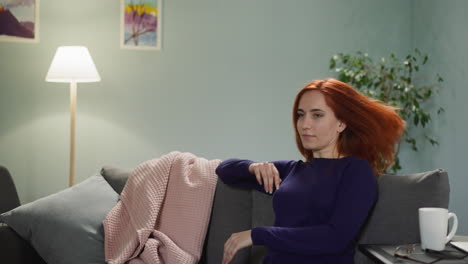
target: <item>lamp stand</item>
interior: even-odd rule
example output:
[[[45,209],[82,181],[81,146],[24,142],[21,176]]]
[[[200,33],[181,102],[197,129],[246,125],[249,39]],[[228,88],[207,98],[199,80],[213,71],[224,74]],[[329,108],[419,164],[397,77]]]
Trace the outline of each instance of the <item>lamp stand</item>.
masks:
[[[70,166],[69,185],[70,187],[74,185],[75,177],[75,126],[76,106],[77,88],[77,84],[75,81],[71,81],[73,82],[70,82],[70,107],[71,119],[70,140]]]

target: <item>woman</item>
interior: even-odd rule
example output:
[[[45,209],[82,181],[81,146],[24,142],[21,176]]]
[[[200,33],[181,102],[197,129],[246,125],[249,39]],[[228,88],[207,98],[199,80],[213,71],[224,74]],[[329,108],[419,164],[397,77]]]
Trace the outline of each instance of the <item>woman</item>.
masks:
[[[262,192],[273,195],[273,206],[275,214],[275,226],[258,227],[231,235],[224,245],[223,263],[229,263],[240,249],[254,245],[265,245],[269,250],[264,259],[264,263],[353,263],[355,241],[360,230],[377,198],[377,186],[375,177],[381,174],[393,164],[394,149],[404,131],[405,123],[395,111],[395,108],[365,97],[348,85],[335,79],[315,80],[297,94],[293,108],[293,120],[297,147],[307,161],[280,161],[255,163],[249,160],[231,159],[223,161],[216,169],[216,173],[224,183],[235,186],[254,188]]]

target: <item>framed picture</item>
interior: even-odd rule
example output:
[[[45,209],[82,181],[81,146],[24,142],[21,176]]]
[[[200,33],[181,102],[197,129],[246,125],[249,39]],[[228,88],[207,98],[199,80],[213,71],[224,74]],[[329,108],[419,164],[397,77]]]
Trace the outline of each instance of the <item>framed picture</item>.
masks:
[[[161,50],[161,42],[162,0],[121,0],[121,33],[120,42],[121,48],[126,49],[153,50]]]
[[[0,41],[29,42],[39,42],[39,0],[0,0]]]

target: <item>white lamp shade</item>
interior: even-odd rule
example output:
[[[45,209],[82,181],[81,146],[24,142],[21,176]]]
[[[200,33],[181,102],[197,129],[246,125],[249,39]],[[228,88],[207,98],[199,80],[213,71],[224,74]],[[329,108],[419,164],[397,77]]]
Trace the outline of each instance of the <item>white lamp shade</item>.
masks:
[[[46,77],[46,81],[51,82],[97,82],[101,80],[90,54],[87,48],[82,46],[64,46],[58,48],[53,59]]]

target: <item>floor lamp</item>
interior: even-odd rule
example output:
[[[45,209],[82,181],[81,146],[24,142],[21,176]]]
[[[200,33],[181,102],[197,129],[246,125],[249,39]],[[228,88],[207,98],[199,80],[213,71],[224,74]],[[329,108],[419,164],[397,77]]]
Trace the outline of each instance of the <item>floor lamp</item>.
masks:
[[[70,106],[71,118],[70,141],[70,163],[69,186],[73,186],[75,179],[75,125],[76,105],[77,83],[80,82],[96,82],[100,81],[100,76],[86,47],[78,46],[64,46],[58,48],[50,66],[46,77],[46,81],[51,82],[61,82],[70,83]]]

